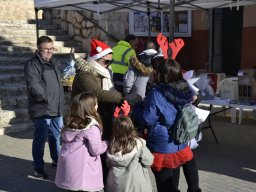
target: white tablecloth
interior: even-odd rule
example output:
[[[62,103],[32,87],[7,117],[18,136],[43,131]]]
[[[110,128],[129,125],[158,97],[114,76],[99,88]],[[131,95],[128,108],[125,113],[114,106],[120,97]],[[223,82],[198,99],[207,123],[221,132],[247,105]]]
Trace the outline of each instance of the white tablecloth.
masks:
[[[243,109],[251,109],[256,110],[256,105],[237,104],[231,104],[229,99],[223,99],[219,97],[214,97],[214,99],[207,100],[203,100],[199,103],[201,104],[205,104],[219,106],[231,107],[231,121],[232,123],[236,123],[236,109],[239,109],[239,122],[237,123],[241,124],[242,122],[242,115]]]

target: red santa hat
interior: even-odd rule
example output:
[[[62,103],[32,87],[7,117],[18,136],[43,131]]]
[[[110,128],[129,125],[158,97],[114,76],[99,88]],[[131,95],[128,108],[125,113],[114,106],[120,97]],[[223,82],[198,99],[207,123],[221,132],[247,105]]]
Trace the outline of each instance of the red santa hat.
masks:
[[[112,49],[106,44],[102,42],[95,39],[92,39],[91,42],[91,46],[90,57],[94,60],[96,60],[110,53],[113,53]]]

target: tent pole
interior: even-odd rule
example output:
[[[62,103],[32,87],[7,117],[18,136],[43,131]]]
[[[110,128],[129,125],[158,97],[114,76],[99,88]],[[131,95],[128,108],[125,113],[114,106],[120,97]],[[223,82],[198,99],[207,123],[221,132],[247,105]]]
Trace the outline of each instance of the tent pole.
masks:
[[[38,13],[39,9],[37,8],[35,8],[35,12],[36,24],[36,36],[38,41],[39,35],[39,30],[38,17]]]
[[[169,22],[169,42],[172,42],[174,39],[174,13],[175,15],[174,10],[174,6],[175,0],[170,0],[170,7]],[[168,57],[170,57],[170,59],[172,55],[172,51],[169,47],[168,52]]]
[[[172,42],[174,39],[174,1],[176,0],[170,0],[170,9],[169,24],[169,42]]]
[[[211,8],[209,11],[208,9],[208,13],[209,29],[209,57],[208,61],[207,72],[212,72],[213,66],[213,56],[212,58],[213,52],[213,11]]]
[[[150,7],[149,6],[150,2],[148,0],[147,3],[147,9],[148,23],[148,41],[151,37],[151,30],[150,17]]]

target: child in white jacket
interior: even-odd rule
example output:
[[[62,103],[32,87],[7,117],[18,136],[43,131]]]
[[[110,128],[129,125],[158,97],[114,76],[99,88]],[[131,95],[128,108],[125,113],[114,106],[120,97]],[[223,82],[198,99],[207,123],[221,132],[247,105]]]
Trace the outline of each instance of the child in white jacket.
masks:
[[[127,105],[129,109],[130,108],[126,100],[122,107],[116,110],[113,126],[113,129],[111,139],[109,143],[109,148],[107,152],[107,165],[109,169],[106,186],[106,192],[152,192],[152,186],[149,175],[148,168],[152,165],[153,161],[153,156],[149,150],[146,146],[146,141],[138,137],[137,133],[133,124],[130,118],[126,116],[130,112],[126,113],[125,109]],[[124,114],[120,115],[119,112],[124,112]]]
[[[149,75],[153,72],[153,69],[151,64],[151,60],[153,56],[157,54],[157,52],[154,47],[154,45],[152,48],[153,42],[149,42],[148,44],[152,46],[149,47],[148,45],[146,50],[141,53],[136,57],[131,57],[130,60],[130,65],[128,69],[128,70],[124,76],[124,90],[123,90],[125,95],[130,94],[136,94],[140,95],[142,99],[145,97],[146,90],[146,86],[149,79]]]

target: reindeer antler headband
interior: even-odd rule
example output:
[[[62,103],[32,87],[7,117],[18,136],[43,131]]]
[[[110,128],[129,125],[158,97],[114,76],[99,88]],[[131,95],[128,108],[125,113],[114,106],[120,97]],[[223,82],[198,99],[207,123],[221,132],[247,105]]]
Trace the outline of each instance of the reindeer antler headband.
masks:
[[[128,116],[128,115],[130,111],[130,106],[126,100],[125,99],[121,107],[117,107],[115,108],[114,117],[118,118],[118,117],[123,115],[124,116]]]
[[[159,33],[157,37],[157,41],[159,45],[162,50],[164,57],[166,60],[168,57],[168,48],[171,48],[172,50],[172,54],[171,58],[174,59],[175,59],[177,55],[181,49],[184,45],[185,44],[183,40],[184,39],[178,38],[180,39],[174,39],[174,41],[170,43],[168,43],[167,37],[166,37],[161,33]]]

